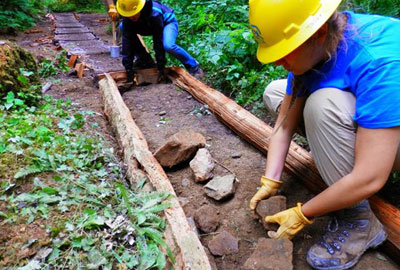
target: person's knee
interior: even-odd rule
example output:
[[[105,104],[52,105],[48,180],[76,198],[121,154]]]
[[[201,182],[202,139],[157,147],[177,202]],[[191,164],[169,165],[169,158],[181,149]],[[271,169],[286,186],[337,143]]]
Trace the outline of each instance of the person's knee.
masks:
[[[286,88],[286,80],[275,80],[270,83],[266,88],[263,94],[263,99],[265,106],[267,110],[274,114],[277,114],[278,112],[284,96]]]
[[[177,47],[178,46],[174,43],[165,42],[164,44],[163,42],[163,44],[165,51],[169,53],[175,51]]]
[[[317,128],[323,128],[327,126],[339,126],[353,131],[355,124],[353,119],[355,104],[355,100],[351,94],[338,89],[327,88],[318,90],[308,97],[303,113],[306,126]]]

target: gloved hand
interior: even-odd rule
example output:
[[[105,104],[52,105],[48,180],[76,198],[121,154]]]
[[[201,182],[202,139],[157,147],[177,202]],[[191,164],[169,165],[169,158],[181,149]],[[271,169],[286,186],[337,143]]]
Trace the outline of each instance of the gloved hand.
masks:
[[[117,21],[118,19],[118,14],[116,8],[114,4],[113,4],[109,5],[109,7],[108,14],[112,21]]]
[[[163,69],[159,69],[157,78],[157,82],[160,83],[165,83],[167,79],[167,71],[164,67]]]
[[[292,239],[296,234],[302,230],[305,225],[312,224],[314,220],[310,220],[305,217],[301,210],[302,203],[297,203],[297,206],[278,213],[272,216],[266,216],[264,220],[268,223],[278,223],[280,226],[277,232],[272,231],[268,231],[268,236],[271,238],[285,238]]]
[[[132,83],[133,81],[134,74],[133,70],[126,70],[126,72],[127,78],[126,83]]]
[[[251,210],[254,210],[259,202],[264,199],[269,197],[275,195],[282,184],[282,182],[278,180],[275,180],[262,176],[260,182],[261,182],[261,186],[259,190],[257,192],[252,198],[249,205]]]

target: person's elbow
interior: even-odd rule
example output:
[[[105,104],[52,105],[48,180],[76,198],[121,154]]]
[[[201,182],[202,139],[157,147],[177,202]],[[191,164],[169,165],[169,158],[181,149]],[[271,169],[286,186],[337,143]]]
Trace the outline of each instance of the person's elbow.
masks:
[[[376,177],[372,177],[366,181],[366,182],[363,186],[364,192],[367,198],[370,197],[378,192],[385,184],[387,180],[388,179],[380,176],[374,176]]]

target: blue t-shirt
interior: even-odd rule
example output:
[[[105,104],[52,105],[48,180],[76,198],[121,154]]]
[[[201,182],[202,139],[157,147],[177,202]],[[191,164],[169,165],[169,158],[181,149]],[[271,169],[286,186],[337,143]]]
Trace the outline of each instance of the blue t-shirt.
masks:
[[[364,128],[386,128],[400,126],[400,20],[383,16],[358,14],[351,12],[343,12],[348,16],[347,26],[344,32],[344,39],[339,45],[336,56],[326,63],[317,71],[310,71],[302,76],[302,80],[307,89],[307,93],[299,93],[298,97],[312,93],[322,88],[336,88],[353,93],[356,98],[354,121]],[[288,82],[286,93],[291,95],[291,82],[294,74],[289,73]]]

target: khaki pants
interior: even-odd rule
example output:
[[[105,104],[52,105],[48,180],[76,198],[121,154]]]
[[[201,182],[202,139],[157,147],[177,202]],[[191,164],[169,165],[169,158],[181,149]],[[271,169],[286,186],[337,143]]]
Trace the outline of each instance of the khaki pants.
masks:
[[[325,88],[312,93],[307,99],[303,114],[307,139],[317,168],[326,184],[331,185],[352,171],[354,163],[355,142],[357,126],[353,120],[353,116],[355,111],[355,98],[352,93],[347,92],[334,88]],[[282,101],[286,91],[287,79],[272,81],[267,87],[263,96],[264,102],[268,110],[272,115],[277,116]],[[393,170],[400,170],[400,146],[399,144],[395,162],[394,161]]]

